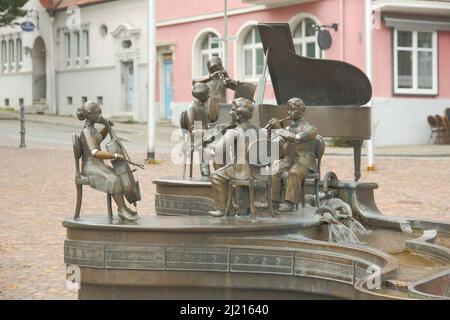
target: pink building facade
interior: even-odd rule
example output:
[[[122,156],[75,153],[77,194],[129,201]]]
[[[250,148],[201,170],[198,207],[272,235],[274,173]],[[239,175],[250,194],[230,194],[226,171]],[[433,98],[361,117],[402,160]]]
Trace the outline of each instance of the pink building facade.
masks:
[[[230,76],[237,80],[257,83],[262,73],[265,58],[255,25],[261,22],[286,22],[290,25],[297,54],[312,57],[346,61],[366,71],[365,0],[277,1],[271,0],[228,0],[227,31],[224,22],[224,1],[196,0],[188,3],[177,0],[158,0],[157,5],[157,36],[158,78],[157,83],[158,119],[167,119],[174,124],[178,123],[178,117],[191,101],[191,80],[206,73],[205,61],[214,54],[223,58]],[[378,0],[371,3],[373,12],[372,29],[372,45],[373,125],[375,146],[392,145],[423,144],[428,142],[430,131],[426,119],[427,115],[442,114],[450,104],[450,1],[422,1]],[[321,51],[317,43],[313,25],[329,25],[338,23],[338,31],[330,30],[334,44],[329,50]],[[264,102],[276,104],[271,83],[269,78]],[[228,42],[224,43],[224,34],[228,34]]]

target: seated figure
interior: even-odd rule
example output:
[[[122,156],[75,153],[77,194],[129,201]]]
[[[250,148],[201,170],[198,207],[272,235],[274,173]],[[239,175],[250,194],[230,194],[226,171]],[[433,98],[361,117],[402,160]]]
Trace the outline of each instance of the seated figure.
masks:
[[[251,101],[243,98],[238,98],[232,102],[232,109],[230,113],[233,122],[238,125],[234,128],[230,129],[215,143],[214,148],[217,153],[221,151],[226,153],[230,152],[232,161],[228,161],[226,165],[213,173],[211,176],[211,181],[214,199],[219,210],[209,213],[214,217],[222,217],[225,215],[229,192],[228,188],[230,187],[229,182],[233,179],[248,179],[251,171],[248,159],[246,152],[249,144],[257,140],[257,137],[259,128],[249,123],[249,121],[253,116],[253,105]]]
[[[283,173],[287,172],[285,200],[279,207],[279,212],[292,212],[295,205],[300,204],[301,187],[302,181],[305,175],[310,171],[317,171],[317,165],[314,151],[314,145],[318,132],[317,128],[307,122],[304,118],[304,114],[306,110],[304,102],[299,98],[293,98],[287,103],[288,113],[292,123],[284,129],[278,119],[272,119],[269,123],[271,127],[278,130],[279,136],[286,145],[284,156],[273,164],[273,168],[276,168],[277,172],[272,177],[272,200],[278,204],[282,202],[281,196],[282,192],[282,177]]]
[[[95,124],[99,123],[103,123],[102,112],[100,105],[95,102],[88,102],[79,108],[77,112],[78,119],[81,121],[86,121],[83,129],[80,135],[80,139],[82,158],[82,167],[81,171],[82,175],[89,177],[89,183],[91,187],[97,190],[111,195],[118,207],[118,214],[121,219],[127,221],[133,221],[138,219],[138,214],[126,206],[124,199],[124,192],[121,180],[112,168],[104,163],[104,160],[118,160],[125,161],[124,157],[120,154],[113,154],[102,150],[100,145],[109,133],[106,126],[100,132],[95,128]]]
[[[206,108],[206,104],[209,98],[209,89],[206,84],[199,82],[194,85],[192,92],[194,100],[187,110],[181,114],[180,123],[181,128],[188,131],[190,134],[185,150],[186,153],[189,152],[191,160],[191,171],[190,176],[192,179],[193,152],[194,154],[195,149],[199,149],[200,159],[200,169],[202,176],[209,176],[209,165],[204,161],[203,154],[203,146],[198,146],[199,142],[203,141],[203,137],[207,130],[209,121],[208,112]]]

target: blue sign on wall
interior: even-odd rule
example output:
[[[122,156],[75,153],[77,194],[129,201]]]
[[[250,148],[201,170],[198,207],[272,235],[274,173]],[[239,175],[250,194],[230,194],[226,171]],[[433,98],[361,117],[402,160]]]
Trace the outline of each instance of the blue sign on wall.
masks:
[[[29,21],[26,21],[21,24],[22,31],[23,30],[25,32],[33,32],[35,28],[35,26],[33,22]]]

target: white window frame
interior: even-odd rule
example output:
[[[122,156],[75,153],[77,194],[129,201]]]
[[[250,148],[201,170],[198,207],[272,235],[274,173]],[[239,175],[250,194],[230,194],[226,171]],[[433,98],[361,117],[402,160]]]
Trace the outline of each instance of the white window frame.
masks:
[[[394,66],[393,67],[394,89],[394,94],[421,95],[438,95],[438,35],[437,31],[419,30],[415,30],[400,28],[394,28],[393,45]],[[412,51],[412,77],[413,83],[412,88],[398,88],[398,50],[403,51]],[[418,52],[432,52],[432,89],[422,89],[418,88]],[[432,48],[418,48],[418,32],[426,32],[432,34]],[[398,32],[412,32],[412,47],[398,47]]]
[[[203,70],[202,59],[203,55],[208,55],[208,59],[210,59],[214,56],[217,56],[223,59],[223,47],[222,42],[220,39],[219,35],[213,32],[208,32],[205,36],[200,39],[199,48],[199,53],[198,58],[200,62],[198,73],[200,76],[204,76],[209,74],[203,74]],[[218,44],[218,48],[212,48],[212,43],[211,39],[213,38],[213,34],[217,38]],[[208,41],[208,47],[207,49],[203,49],[203,45],[205,41]]]
[[[9,59],[8,57],[9,65],[9,71],[12,72],[14,71],[16,66],[15,47],[16,45],[14,39],[9,39],[8,42],[8,53]]]
[[[80,31],[74,31],[73,33],[74,53],[75,61],[75,65],[76,67],[80,67],[81,63],[81,35]]]
[[[3,39],[1,41],[0,47],[1,45],[0,51],[1,49],[1,69],[2,73],[6,73],[8,70],[8,44],[7,40]]]
[[[71,33],[69,32],[65,32],[64,35],[64,55],[65,65],[67,68],[71,67],[72,63],[72,52],[71,37]]]
[[[86,65],[90,64],[90,49],[91,51],[90,44],[90,33],[88,29],[84,29],[83,31],[82,29],[82,40],[83,46],[84,64]]]
[[[22,69],[23,63],[23,51],[22,42],[22,38],[17,38],[16,41],[16,53],[17,57],[16,60],[17,62],[18,70]]]
[[[300,43],[301,53],[297,53],[304,57],[307,57],[307,43],[315,43],[315,48],[316,56],[309,58],[323,59],[323,52],[320,48],[318,44],[317,37],[318,32],[316,29],[314,36],[306,36],[306,20],[308,19],[312,20],[318,26],[318,22],[314,18],[306,16],[297,22],[292,30],[294,47]],[[302,33],[300,37],[294,37],[295,30],[298,28],[301,23],[302,25]]]
[[[257,74],[256,69],[256,62],[257,54],[256,56],[257,49],[263,49],[262,43],[255,43],[257,27],[258,26],[254,25],[246,32],[243,38],[242,47],[241,57],[242,65],[242,78],[249,82],[253,82],[258,81],[259,77],[263,74]],[[245,69],[246,63],[245,56],[245,52],[251,50],[252,54],[252,75],[246,75]],[[245,44],[245,41],[249,35],[251,33],[252,40],[252,44]]]

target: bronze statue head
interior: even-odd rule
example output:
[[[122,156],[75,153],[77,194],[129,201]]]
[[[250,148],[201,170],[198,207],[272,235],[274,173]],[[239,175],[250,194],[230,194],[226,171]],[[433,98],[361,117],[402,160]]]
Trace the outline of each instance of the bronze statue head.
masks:
[[[102,110],[100,106],[97,102],[93,101],[91,101],[87,102],[78,108],[77,112],[77,116],[80,121],[82,121],[86,120],[91,123],[98,123],[102,122],[103,118],[102,117]]]
[[[306,110],[306,107],[302,99],[298,98],[293,98],[288,101],[287,106],[288,114],[291,119],[295,120],[299,120],[303,118]]]
[[[230,115],[233,121],[237,122],[241,122],[250,120],[253,116],[253,110],[254,110],[253,106],[252,101],[243,98],[239,98],[234,100],[232,104],[231,109]]]
[[[192,96],[199,101],[203,103],[207,102],[210,96],[209,93],[209,88],[206,84],[201,82],[197,82],[194,86],[192,92]]]
[[[212,74],[218,71],[223,71],[224,69],[223,67],[221,58],[216,56],[214,56],[210,58],[207,63],[207,67],[210,74]]]

